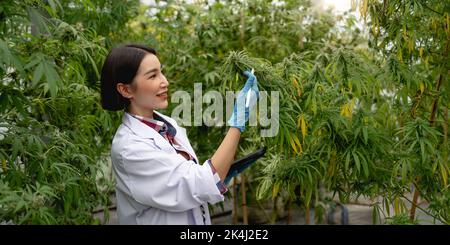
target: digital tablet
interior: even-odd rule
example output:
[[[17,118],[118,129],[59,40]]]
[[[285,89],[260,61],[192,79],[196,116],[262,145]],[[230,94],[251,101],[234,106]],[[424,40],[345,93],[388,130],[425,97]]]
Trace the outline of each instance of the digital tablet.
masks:
[[[225,184],[228,184],[231,179],[242,172],[250,166],[265,154],[266,150],[266,146],[258,150],[243,157],[233,162],[227,175],[224,181]]]

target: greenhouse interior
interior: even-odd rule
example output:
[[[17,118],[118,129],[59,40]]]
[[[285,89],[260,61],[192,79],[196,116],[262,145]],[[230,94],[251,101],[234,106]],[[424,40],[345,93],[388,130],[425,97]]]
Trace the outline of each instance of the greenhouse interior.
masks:
[[[450,225],[450,149],[448,128],[450,101],[450,0],[227,0],[26,0],[22,1],[0,1],[0,200],[0,225],[119,225],[124,224],[301,225]]]

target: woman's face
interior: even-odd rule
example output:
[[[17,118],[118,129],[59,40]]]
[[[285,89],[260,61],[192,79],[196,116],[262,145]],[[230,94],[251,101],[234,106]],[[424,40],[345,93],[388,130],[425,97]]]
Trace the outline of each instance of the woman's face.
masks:
[[[163,109],[167,108],[168,104],[168,86],[169,84],[166,78],[161,71],[161,64],[158,58],[153,54],[149,53],[144,58],[141,63],[136,75],[131,85],[131,89],[128,91],[130,100],[133,107],[138,107],[140,112],[141,111]]]

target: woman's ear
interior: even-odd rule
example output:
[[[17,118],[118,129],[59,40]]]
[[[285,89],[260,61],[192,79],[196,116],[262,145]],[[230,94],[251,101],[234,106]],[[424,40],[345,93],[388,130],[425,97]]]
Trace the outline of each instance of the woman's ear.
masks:
[[[133,96],[133,94],[129,85],[128,84],[118,83],[117,82],[116,88],[119,93],[125,98],[131,99]]]

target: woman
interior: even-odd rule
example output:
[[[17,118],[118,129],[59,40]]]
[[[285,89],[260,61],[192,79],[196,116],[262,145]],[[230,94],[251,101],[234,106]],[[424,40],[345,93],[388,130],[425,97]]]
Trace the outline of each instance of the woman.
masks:
[[[118,219],[120,224],[211,224],[207,202],[214,204],[225,199],[223,194],[227,189],[223,182],[232,163],[238,146],[240,135],[245,129],[245,125],[259,95],[256,78],[249,72],[244,73],[249,77],[242,91],[238,94],[233,113],[228,122],[230,127],[225,137],[217,150],[204,164],[200,165],[197,157],[188,140],[185,129],[177,125],[175,120],[157,111],[168,107],[169,83],[161,71],[162,66],[154,49],[141,45],[129,44],[113,48],[107,57],[102,69],[101,80],[101,102],[104,109],[115,111],[124,110],[122,121],[112,141],[111,156],[116,179],[116,191]],[[250,96],[250,105],[246,108],[245,103],[246,94],[251,89],[256,96]]]

